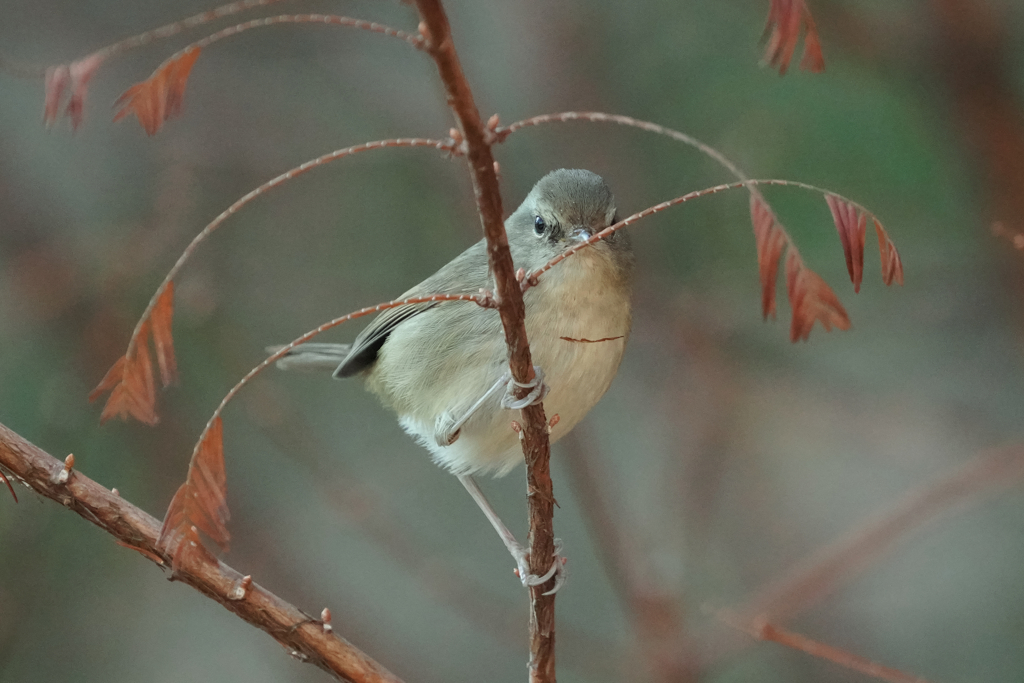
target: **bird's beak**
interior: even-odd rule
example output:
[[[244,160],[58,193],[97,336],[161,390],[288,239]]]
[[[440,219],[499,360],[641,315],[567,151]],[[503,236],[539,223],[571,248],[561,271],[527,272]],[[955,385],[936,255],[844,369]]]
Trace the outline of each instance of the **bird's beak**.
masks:
[[[570,239],[579,242],[583,242],[591,238],[594,232],[588,227],[576,227],[570,234]]]

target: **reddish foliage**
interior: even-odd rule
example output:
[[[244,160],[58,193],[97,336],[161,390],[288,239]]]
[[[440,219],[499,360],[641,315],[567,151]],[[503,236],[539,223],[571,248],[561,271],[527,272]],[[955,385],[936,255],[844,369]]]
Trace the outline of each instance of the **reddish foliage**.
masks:
[[[149,550],[126,542],[115,538],[116,543],[121,546],[136,551],[159,566],[166,566],[164,560],[158,555]]]
[[[924,679],[890,667],[884,666],[843,649],[814,640],[800,634],[784,629],[769,622],[764,618],[747,621],[726,610],[718,610],[714,615],[721,621],[735,629],[745,632],[758,640],[766,640],[775,642],[818,658],[830,661],[840,666],[889,683],[928,683]]]
[[[804,52],[800,65],[802,69],[817,73],[824,70],[824,61],[820,41],[814,21],[804,0],[771,0],[770,8],[765,29],[766,35],[770,32],[763,60],[782,74],[786,72],[794,54],[802,27],[805,31]]]
[[[96,53],[66,65],[60,65],[47,69],[45,83],[44,124],[51,127],[60,115],[59,110],[65,93],[70,85],[70,98],[63,113],[71,119],[72,128],[77,129],[83,121],[84,104],[89,82],[105,58],[102,54]]]
[[[201,51],[198,46],[192,46],[166,60],[147,80],[136,84],[124,92],[116,101],[115,106],[120,108],[114,116],[114,121],[118,121],[133,112],[147,133],[152,136],[161,128],[164,122],[179,114],[182,107],[184,92],[190,72]]]
[[[855,292],[859,292],[863,274],[864,252],[867,215],[857,207],[833,194],[826,194],[825,198],[832,213],[834,221],[841,240],[848,270]]]
[[[751,217],[755,236],[759,270],[762,289],[762,311],[765,319],[775,316],[775,290],[779,263],[783,250],[789,241],[786,234],[777,223],[771,210],[759,195],[752,194],[750,202]]]
[[[89,396],[89,401],[94,401],[109,390],[110,395],[101,415],[101,423],[115,416],[125,419],[130,416],[150,426],[160,422],[155,410],[156,392],[153,361],[149,348],[151,334],[163,386],[167,386],[176,381],[176,365],[171,334],[171,326],[173,311],[173,283],[169,282],[157,299],[151,311],[139,326],[129,346],[129,351],[116,362]]]
[[[18,501],[18,499],[14,489],[9,480],[1,470],[0,473],[0,479],[5,483],[11,494],[16,504]]]
[[[226,478],[223,454],[222,418],[218,417],[211,422],[194,451],[185,483],[178,489],[169,506],[161,529],[158,545],[172,557],[172,566],[176,567],[184,558],[193,553],[207,553],[199,536],[200,531],[211,539],[225,552],[228,548],[230,537],[226,524],[230,516],[226,500]]]
[[[59,115],[59,109],[65,92],[70,81],[70,73],[66,64],[47,68],[45,80],[45,96],[43,121],[48,128],[56,122]]]
[[[874,218],[874,223],[879,243],[883,281],[888,286],[895,282],[902,286],[904,282],[903,265],[897,249],[878,220]]]
[[[148,345],[149,321],[140,326],[138,337],[140,343],[136,343],[129,353],[118,359],[98,385],[88,397],[91,402],[107,391],[111,391],[100,417],[101,423],[115,416],[125,419],[130,416],[146,424],[154,425],[160,421],[155,412],[155,386],[152,363]]]
[[[850,321],[846,311],[833,291],[823,279],[804,265],[796,249],[791,246],[787,254],[786,263],[786,277],[788,294],[792,309],[792,317],[790,335],[792,341],[807,340],[815,322],[819,320],[826,331],[831,331],[833,326],[842,330],[850,329]]]
[[[177,381],[177,370],[172,337],[173,297],[173,282],[168,282],[164,290],[159,296],[150,316],[150,320],[152,324],[153,344],[155,349],[163,386],[167,387]]]

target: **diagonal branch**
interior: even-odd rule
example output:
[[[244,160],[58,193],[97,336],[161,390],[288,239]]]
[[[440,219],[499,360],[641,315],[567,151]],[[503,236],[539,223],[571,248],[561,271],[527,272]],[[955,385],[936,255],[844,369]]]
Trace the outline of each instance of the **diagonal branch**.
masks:
[[[172,578],[187,584],[220,604],[250,624],[266,632],[288,649],[295,658],[314,664],[341,680],[356,683],[402,683],[399,679],[367,655],[331,631],[326,631],[321,623],[206,553],[194,553],[181,563]],[[68,467],[0,423],[0,466],[40,494],[67,507],[113,536],[118,543],[137,551],[160,566],[169,566],[170,558],[157,547],[160,522],[111,491]]]
[[[491,127],[485,128],[456,53],[447,17],[440,0],[415,0],[421,18],[420,31],[426,43],[426,50],[435,61],[446,91],[447,101],[457,120],[465,143],[477,204],[487,243],[490,269],[494,276],[498,306],[509,350],[511,374],[518,383],[528,383],[534,376],[525,325],[525,310],[520,286],[515,277],[514,268],[503,223],[502,206],[495,165],[490,144],[496,140]],[[546,574],[554,561],[553,509],[554,501],[549,468],[550,447],[543,405],[538,403],[522,409],[523,421],[521,435],[526,462],[530,529],[530,572],[538,576]],[[553,683],[555,679],[554,638],[554,595],[542,595],[551,588],[553,580],[531,588],[530,649],[529,675],[531,683]],[[517,387],[516,398],[524,398],[528,390]]]

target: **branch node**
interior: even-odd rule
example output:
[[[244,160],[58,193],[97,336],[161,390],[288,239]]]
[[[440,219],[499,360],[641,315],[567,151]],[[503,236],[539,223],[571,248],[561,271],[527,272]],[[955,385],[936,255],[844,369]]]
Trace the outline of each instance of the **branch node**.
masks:
[[[468,155],[469,148],[464,136],[461,131],[454,127],[449,130],[449,137],[446,146],[450,156],[458,156],[460,157]]]
[[[560,420],[560,415],[556,413],[549,420],[547,428],[548,434],[550,434],[553,428],[557,425]]]
[[[227,599],[234,601],[244,600],[252,584],[252,579],[251,575],[245,575],[240,581],[236,582],[231,590],[227,595]]]
[[[72,468],[74,467],[75,459],[73,454],[69,454],[65,459],[63,468],[56,474],[53,481],[59,485],[64,485],[68,482]],[[65,506],[70,503],[65,502]]]
[[[423,41],[424,45],[428,50],[432,50],[435,47],[433,43],[432,35],[426,22],[421,21],[418,26],[418,31]]]
[[[498,301],[491,291],[481,288],[475,300],[478,305],[484,308],[498,308]]]
[[[538,279],[538,275],[535,271],[528,274],[526,274],[521,267],[518,273],[517,271],[517,279],[520,285],[520,289],[524,293],[529,289],[537,285],[539,281]]]

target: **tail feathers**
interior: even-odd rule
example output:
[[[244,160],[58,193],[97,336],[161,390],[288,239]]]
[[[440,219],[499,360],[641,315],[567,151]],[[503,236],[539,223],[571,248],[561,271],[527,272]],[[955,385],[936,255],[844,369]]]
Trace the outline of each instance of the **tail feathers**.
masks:
[[[351,348],[351,344],[315,343],[307,343],[296,346],[276,362],[277,367],[282,370],[295,370],[311,372],[323,371],[332,372],[336,370],[341,363],[348,355]],[[270,346],[265,348],[268,353],[275,353],[285,347],[282,346]]]

